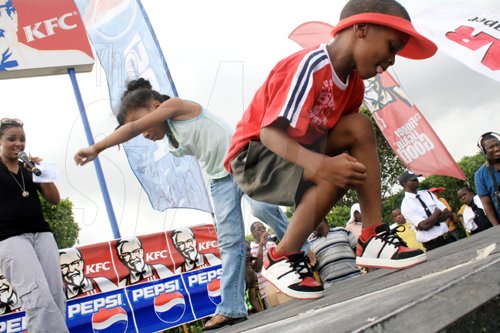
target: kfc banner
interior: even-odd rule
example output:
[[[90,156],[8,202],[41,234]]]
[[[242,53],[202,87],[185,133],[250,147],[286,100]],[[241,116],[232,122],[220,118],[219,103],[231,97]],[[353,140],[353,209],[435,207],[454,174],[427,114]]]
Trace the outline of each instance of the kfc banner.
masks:
[[[416,106],[412,104],[398,83],[387,71],[365,81],[365,92],[364,103],[372,114],[378,126],[393,150],[404,164],[412,171],[423,176],[440,175],[454,177],[460,179],[465,179],[465,175],[451,156],[435,132]]]
[[[91,72],[94,62],[93,56],[82,20],[73,1],[58,0],[35,1],[31,0],[0,0],[0,79],[16,78],[60,74],[67,74],[69,68],[74,68],[76,72]]]
[[[163,330],[212,315],[220,301],[220,281],[222,270],[216,235],[213,225],[200,225],[166,232],[127,238],[92,245],[60,250],[60,263],[67,303],[67,323],[71,332],[153,332]],[[0,272],[0,332],[26,332],[26,322],[20,301],[10,284]]]
[[[497,81],[500,81],[500,12],[496,13],[463,5],[441,5],[428,8],[420,13],[413,19],[413,23],[421,33],[436,43],[440,50],[476,71]]]
[[[127,81],[141,77],[148,79],[155,90],[170,96],[178,96],[167,65],[146,14],[139,0],[96,1],[88,0],[74,0],[84,20],[86,28],[106,76],[112,111],[117,114],[121,97],[125,89]],[[198,162],[193,156],[179,158],[169,153],[167,140],[153,142],[140,135],[124,144],[125,150],[131,169],[147,194],[153,208],[160,211],[170,208],[192,208],[212,213],[212,209]]]
[[[424,176],[439,175],[449,176],[465,180],[465,176],[432,128],[417,108],[408,99],[398,83],[387,71],[382,74],[365,81],[365,92],[364,103],[372,114],[381,131],[393,150],[404,164],[411,170]],[[333,26],[323,22],[306,22],[295,29],[288,37],[304,48],[313,46],[324,42],[328,42],[331,38],[330,32]]]

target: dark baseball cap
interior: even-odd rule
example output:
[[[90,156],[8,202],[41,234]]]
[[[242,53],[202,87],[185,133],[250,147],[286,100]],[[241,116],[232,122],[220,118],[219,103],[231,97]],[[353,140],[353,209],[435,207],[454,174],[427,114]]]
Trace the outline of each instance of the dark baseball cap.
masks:
[[[400,185],[403,186],[408,181],[412,180],[416,180],[423,175],[419,174],[416,174],[413,172],[409,170],[406,170],[401,176],[400,174],[399,181]]]

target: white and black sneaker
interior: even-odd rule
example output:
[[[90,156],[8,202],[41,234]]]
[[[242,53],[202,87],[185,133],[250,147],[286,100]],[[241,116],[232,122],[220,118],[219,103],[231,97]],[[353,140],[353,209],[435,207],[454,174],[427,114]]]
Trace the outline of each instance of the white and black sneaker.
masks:
[[[383,268],[392,269],[402,269],[413,266],[426,261],[426,255],[422,250],[418,249],[408,248],[406,244],[396,233],[395,229],[391,231],[388,224],[381,224],[375,228],[376,234],[371,237],[367,242],[362,242],[361,237],[358,239],[356,265],[363,267]]]
[[[265,258],[262,271],[262,275],[278,289],[283,293],[291,297],[299,299],[315,299],[324,296],[324,289],[322,285],[314,279],[312,271],[307,263],[303,252],[294,253],[287,256],[276,257],[275,248],[270,248]]]

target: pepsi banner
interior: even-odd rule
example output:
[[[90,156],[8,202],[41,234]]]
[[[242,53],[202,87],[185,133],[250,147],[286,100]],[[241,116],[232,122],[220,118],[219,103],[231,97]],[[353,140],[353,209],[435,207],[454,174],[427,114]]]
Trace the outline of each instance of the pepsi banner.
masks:
[[[67,303],[67,324],[71,332],[153,332],[167,329],[212,315],[220,301],[220,281],[222,270],[216,234],[213,225],[200,225],[165,232],[120,239],[108,242],[60,250],[60,263]],[[9,332],[26,332],[26,321],[21,303],[11,285],[0,272],[0,333]]]
[[[125,89],[127,81],[142,77],[150,81],[154,89],[172,97],[178,95],[166,62],[146,13],[139,0],[96,1],[88,0],[74,0],[83,18],[86,29],[105,73],[112,112],[117,113],[121,97]],[[123,144],[130,167],[148,196],[153,209],[163,211],[169,208],[192,208],[212,213],[212,208],[198,162],[193,156],[177,157],[169,153],[167,139],[153,142],[140,135]]]

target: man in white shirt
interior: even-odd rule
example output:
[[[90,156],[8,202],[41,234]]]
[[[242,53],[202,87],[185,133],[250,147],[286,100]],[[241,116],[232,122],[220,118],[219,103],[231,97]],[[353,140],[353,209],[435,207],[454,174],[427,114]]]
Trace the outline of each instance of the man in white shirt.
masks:
[[[422,175],[417,175],[411,171],[407,170],[399,177],[399,182],[406,192],[401,205],[401,211],[406,220],[410,222],[416,233],[417,240],[423,244],[427,251],[431,250],[449,243],[453,241],[447,234],[448,230],[446,219],[452,214],[442,202],[438,200],[436,196],[426,190],[418,190],[420,184],[417,178]]]

